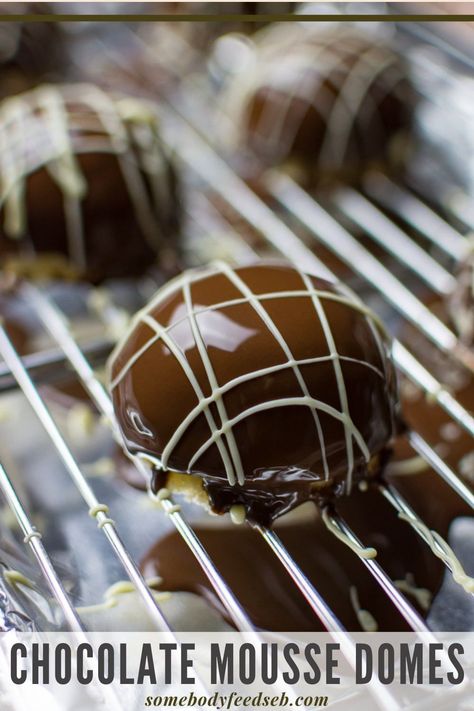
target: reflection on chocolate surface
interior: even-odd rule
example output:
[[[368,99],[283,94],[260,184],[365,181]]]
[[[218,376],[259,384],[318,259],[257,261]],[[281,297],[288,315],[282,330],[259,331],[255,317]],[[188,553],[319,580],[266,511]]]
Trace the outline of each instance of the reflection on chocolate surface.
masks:
[[[248,528],[216,526],[211,528],[197,527],[197,533],[217,567],[256,625],[265,629],[280,631],[309,631],[322,629],[320,623],[279,562],[257,533]],[[404,622],[357,557],[329,533],[318,516],[278,524],[278,533],[290,553],[348,629],[361,630],[360,612],[354,604],[354,587],[361,610],[369,612],[378,630],[403,631],[408,630]],[[399,520],[391,507],[376,491],[358,492],[343,501],[344,515],[364,542],[377,547],[379,561],[397,585],[403,588],[409,600],[424,618],[429,614],[431,601],[439,591],[444,575],[443,566],[405,522]],[[200,593],[225,615],[208,581],[179,535],[172,533],[160,540],[146,555],[141,566],[146,576],[160,575],[162,579],[160,590],[185,590]],[[466,508],[437,477],[427,472],[411,478],[405,494],[430,524],[446,535],[451,518],[466,512]],[[429,517],[426,493],[426,486],[432,486],[432,494],[440,497],[444,504],[442,514]]]
[[[113,97],[92,85],[79,84],[58,86],[44,85],[30,92],[5,100],[0,106],[0,176],[2,185],[0,223],[0,255],[4,265],[10,261],[14,268],[28,275],[58,276],[58,272],[97,281],[107,277],[129,276],[145,272],[160,256],[166,263],[176,246],[178,208],[174,172],[160,140],[158,122],[147,105],[137,100]]]
[[[119,424],[128,450],[161,462],[154,487],[167,485],[166,470],[199,475],[215,512],[222,512],[243,504],[250,519],[266,523],[308,499],[350,492],[352,482],[380,471],[388,446],[397,429],[398,413],[394,372],[386,340],[373,314],[342,288],[297,271],[294,267],[269,262],[234,270],[225,264],[186,272],[160,290],[150,304],[134,318],[129,332],[109,361],[109,383]]]
[[[323,29],[309,25],[294,23],[290,25],[277,25],[256,36],[255,60],[234,79],[226,96],[224,106],[238,127],[241,142],[265,165],[279,165],[285,162],[303,172],[303,177],[313,182],[326,177],[356,178],[360,170],[371,164],[401,165],[405,161],[415,104],[414,92],[408,78],[408,67],[381,39],[344,26]]]

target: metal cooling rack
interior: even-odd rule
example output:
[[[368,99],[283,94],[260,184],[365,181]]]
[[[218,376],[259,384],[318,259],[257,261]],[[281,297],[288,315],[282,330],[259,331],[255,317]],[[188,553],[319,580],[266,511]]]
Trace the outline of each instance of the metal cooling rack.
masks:
[[[226,250],[242,260],[258,254],[218,206],[223,204],[255,232],[272,251],[289,257],[302,268],[334,279],[333,273],[316,257],[311,244],[300,239],[294,230],[295,221],[303,225],[315,244],[320,241],[376,291],[395,311],[415,325],[434,345],[474,374],[474,353],[461,344],[454,333],[431,313],[416,296],[345,226],[349,222],[362,228],[376,243],[423,278],[434,293],[445,294],[453,287],[452,265],[465,251],[465,238],[458,226],[443,218],[407,186],[367,176],[363,192],[347,188],[334,192],[324,206],[287,176],[274,171],[264,179],[268,198],[281,206],[277,213],[245,184],[201,134],[199,122],[202,106],[170,97],[159,113],[164,122],[165,138],[206,191],[206,196],[192,196],[188,203],[189,218],[202,229],[206,226],[224,226],[227,233]],[[36,414],[89,512],[145,604],[156,627],[173,634],[168,621],[150,591],[134,559],[124,543],[109,507],[100,501],[62,435],[37,387],[45,365],[73,369],[100,413],[104,414],[117,441],[121,442],[110,399],[90,362],[96,346],[81,350],[62,308],[46,293],[29,284],[21,288],[21,295],[55,342],[54,350],[21,359],[4,329],[0,327],[0,353],[5,361],[0,374],[21,390]],[[0,487],[23,531],[25,545],[29,547],[69,627],[77,632],[85,628],[41,539],[41,533],[36,527],[5,466],[0,466]],[[237,630],[253,631],[252,623],[189,524],[170,498],[161,500],[162,509],[192,551]],[[399,370],[438,403],[458,425],[474,436],[474,418],[398,339],[394,341],[394,359]],[[254,533],[263,537],[328,632],[339,632],[345,629],[328,602],[318,592],[317,581],[310,581],[292,558],[275,531],[257,526]],[[414,632],[429,632],[428,627],[411,603],[396,586],[376,560],[364,557],[364,545],[337,512],[325,512],[333,529],[344,533],[384,594]],[[411,446],[464,501],[474,509],[474,494],[464,482],[416,431],[409,433]],[[443,551],[434,543],[419,517],[393,485],[380,484],[380,492],[437,556]],[[387,216],[386,207],[427,240],[434,240],[443,257],[438,262],[402,227]],[[132,459],[142,475],[149,475],[141,461]],[[458,211],[454,216],[470,226]],[[336,217],[343,213],[344,224]]]

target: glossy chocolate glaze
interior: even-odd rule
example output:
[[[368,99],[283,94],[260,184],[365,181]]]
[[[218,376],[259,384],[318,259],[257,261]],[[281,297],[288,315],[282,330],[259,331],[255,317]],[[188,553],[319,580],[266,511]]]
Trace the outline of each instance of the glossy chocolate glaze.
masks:
[[[240,131],[241,141],[264,165],[280,165],[288,162],[303,179],[313,183],[329,178],[356,178],[361,170],[372,164],[398,166],[405,162],[415,105],[415,94],[408,78],[408,67],[386,44],[353,28],[341,26],[328,29],[294,23],[272,27],[256,36],[255,68],[238,76],[225,99]]]
[[[4,143],[0,164],[0,178],[4,185],[0,218],[0,257],[3,263],[19,258],[25,263],[32,262],[33,276],[35,259],[61,255],[70,267],[73,275],[96,282],[104,278],[131,276],[142,273],[159,259],[168,266],[177,247],[179,209],[175,174],[159,136],[158,123],[148,107],[140,101],[114,97],[91,85],[44,86],[0,103],[0,135]],[[58,269],[55,264],[45,268]]]
[[[134,453],[161,458],[167,451],[165,469],[201,476],[214,511],[222,512],[237,504],[243,504],[250,519],[266,523],[306,500],[348,492],[348,467],[352,455],[354,481],[380,470],[389,443],[397,429],[398,411],[394,370],[388,355],[388,344],[370,315],[363,314],[353,299],[342,294],[338,287],[315,277],[305,277],[290,266],[265,262],[233,271],[220,266],[188,272],[164,288],[144,311],[138,314],[130,330],[109,360],[109,380],[114,406],[127,448]],[[257,406],[231,428],[244,476],[242,483],[232,483],[222,457],[231,453],[232,439],[221,438],[224,447],[218,448],[218,433],[190,468],[194,455],[211,436],[211,425],[202,410],[171,440],[190,412],[204,401],[190,382],[192,377],[205,398],[211,396],[209,368],[224,391],[219,404],[214,397],[208,408],[217,426],[228,421]],[[242,287],[256,294],[279,294],[262,300],[264,316],[242,294]],[[265,320],[269,317],[295,361],[321,360],[300,364],[297,379],[297,368],[288,367],[288,354]],[[324,313],[323,326],[307,287],[317,290]],[[323,406],[313,409],[301,401],[304,389]],[[347,430],[333,412],[341,412],[343,398],[347,398]],[[366,444],[366,452],[350,439],[358,431]],[[156,335],[156,323],[166,329],[166,343]],[[194,321],[187,316],[187,298],[197,314]],[[332,357],[328,339],[333,340],[340,358]],[[179,355],[170,349],[179,348],[185,362],[178,363]],[[226,390],[226,384],[236,378],[241,379]],[[320,440],[315,411],[323,434]],[[215,305],[237,300],[229,305]]]

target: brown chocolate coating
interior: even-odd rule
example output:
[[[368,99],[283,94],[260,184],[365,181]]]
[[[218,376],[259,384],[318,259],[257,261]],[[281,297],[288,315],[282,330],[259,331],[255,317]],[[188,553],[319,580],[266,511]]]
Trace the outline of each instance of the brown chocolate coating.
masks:
[[[41,256],[46,264],[51,256],[56,258],[48,268],[56,275],[58,254],[68,263],[63,272],[96,282],[105,278],[132,276],[142,273],[160,258],[165,265],[177,247],[178,203],[175,174],[160,139],[157,119],[147,105],[137,100],[115,97],[91,85],[41,86],[33,91],[4,101],[0,106],[0,135],[2,142],[0,157],[0,181],[2,185],[2,209],[0,213],[0,257],[5,264],[9,259],[31,261]]]
[[[455,327],[462,341],[468,345],[474,345],[474,241],[471,251],[459,266],[457,287],[448,300],[448,310],[451,321]]]
[[[373,315],[340,288],[281,263],[265,262],[233,270],[224,264],[186,272],[159,291],[148,307],[135,317],[129,332],[112,355],[109,364],[109,383],[118,420],[128,450],[155,460],[160,468],[201,476],[214,510],[220,513],[242,503],[250,519],[266,523],[307,500],[350,492],[350,483],[379,471],[397,426],[398,410],[394,369],[388,355],[388,344]],[[165,472],[154,484],[165,485]]]
[[[396,166],[405,163],[415,106],[415,96],[404,62],[382,41],[355,29],[342,26],[323,30],[310,25],[294,23],[274,26],[256,37],[255,66],[238,75],[224,99],[240,133],[240,140],[263,166],[288,164],[297,169],[303,179],[312,183],[329,178],[355,179],[363,169],[371,165]]]

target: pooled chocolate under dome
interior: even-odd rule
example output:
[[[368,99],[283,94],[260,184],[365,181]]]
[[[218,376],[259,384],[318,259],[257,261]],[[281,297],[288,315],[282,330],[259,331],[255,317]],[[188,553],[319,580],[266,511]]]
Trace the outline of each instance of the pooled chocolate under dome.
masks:
[[[108,365],[109,386],[121,431],[128,450],[158,463],[157,485],[169,486],[166,471],[196,474],[182,478],[203,485],[214,511],[221,512],[241,503],[250,519],[265,523],[309,499],[318,500],[322,495],[349,493],[352,482],[380,471],[389,442],[397,430],[398,410],[394,370],[388,354],[388,343],[372,313],[340,287],[300,272],[285,264],[266,262],[234,269],[222,263],[186,272],[167,284],[134,319],[128,333],[112,355]]]
[[[86,84],[44,85],[32,91],[7,99],[0,104],[0,259],[4,265],[11,259],[34,263],[37,255],[61,255],[74,275],[96,281],[109,277],[139,275],[160,258],[165,261],[176,248],[178,221],[178,205],[175,175],[159,135],[158,122],[148,105],[136,99],[114,97],[95,86]]]
[[[296,23],[271,27],[256,38],[255,61],[235,77],[224,99],[229,113],[237,127],[241,143],[267,167],[287,163],[295,165],[312,181],[327,177],[353,178],[368,165],[405,162],[415,103],[415,94],[408,77],[407,65],[383,41],[353,28],[337,27],[322,29]]]

